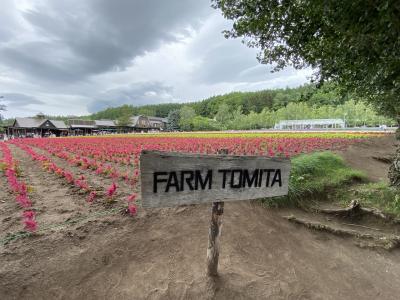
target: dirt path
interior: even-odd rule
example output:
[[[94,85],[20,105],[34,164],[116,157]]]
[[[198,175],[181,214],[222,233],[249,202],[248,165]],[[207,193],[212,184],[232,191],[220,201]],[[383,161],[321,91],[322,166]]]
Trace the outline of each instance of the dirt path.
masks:
[[[388,178],[387,178],[389,166],[389,162],[384,162],[380,159],[388,159],[395,153],[398,142],[395,138],[394,134],[377,138],[367,139],[362,142],[354,144],[344,151],[339,152],[346,162],[351,167],[365,172],[370,180],[374,182],[383,181],[388,182]]]
[[[48,238],[42,240],[32,239],[20,240],[5,248],[0,258],[8,262],[0,266],[0,294],[3,299],[209,299],[212,295],[204,274],[209,212],[209,205],[149,212],[136,219],[114,217],[86,224],[71,235],[84,230],[90,233],[83,239],[63,236],[55,240]],[[220,277],[215,284],[216,288],[215,299],[398,299],[400,278],[400,251],[382,252],[357,248],[350,241],[309,231],[284,220],[277,211],[269,210],[248,202],[227,203],[224,218],[220,265]],[[26,267],[16,269],[19,264]]]

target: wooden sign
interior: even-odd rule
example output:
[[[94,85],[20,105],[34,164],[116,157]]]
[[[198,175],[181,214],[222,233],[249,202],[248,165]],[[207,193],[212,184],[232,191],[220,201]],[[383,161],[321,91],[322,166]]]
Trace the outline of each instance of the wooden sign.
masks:
[[[286,159],[249,156],[209,155],[170,153],[154,151],[143,151],[140,158],[141,188],[142,207],[165,207],[209,202],[224,201],[246,200],[286,195],[288,191],[288,184],[290,169],[290,160]]]

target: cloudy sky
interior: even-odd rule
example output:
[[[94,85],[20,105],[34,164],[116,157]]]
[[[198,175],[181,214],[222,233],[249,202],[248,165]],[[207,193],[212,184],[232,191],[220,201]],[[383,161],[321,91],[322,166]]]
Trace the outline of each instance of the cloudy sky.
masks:
[[[125,104],[140,105],[154,103],[195,101],[214,95],[234,91],[258,90],[267,88],[292,87],[305,83],[310,74],[309,70],[297,71],[289,69],[276,73],[270,73],[271,66],[260,65],[256,59],[257,50],[248,48],[238,40],[226,40],[220,31],[230,28],[230,22],[223,19],[220,12],[210,8],[210,0],[70,0],[66,1],[44,0],[0,0],[0,96],[4,96],[0,101],[7,105],[6,117],[34,115],[40,111],[46,114],[59,115],[75,114],[82,115],[100,110],[107,107]]]

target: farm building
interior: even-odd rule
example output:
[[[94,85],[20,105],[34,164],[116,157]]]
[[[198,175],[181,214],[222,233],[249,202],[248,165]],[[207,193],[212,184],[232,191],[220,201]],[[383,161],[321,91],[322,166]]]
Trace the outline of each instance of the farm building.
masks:
[[[338,128],[345,128],[345,122],[341,119],[311,119],[307,120],[283,120],[276,124],[275,125],[274,129],[287,130],[298,130],[315,129]]]
[[[130,118],[131,123],[129,127],[133,129],[135,130],[133,131],[142,131],[147,132],[153,130],[161,131],[166,129],[167,122],[167,118],[162,118],[150,116],[146,116],[140,115],[138,116],[134,116]]]
[[[167,118],[153,117],[148,117],[150,123],[150,127],[153,129],[160,130],[166,130],[166,128],[168,120]]]
[[[94,132],[105,133],[115,133],[119,131],[119,129],[115,122],[112,120],[94,120],[96,128],[94,131]]]
[[[93,120],[71,119],[66,121],[50,120],[45,118],[44,115],[39,114],[37,117],[31,118],[16,118],[12,125],[4,127],[8,135],[18,137],[48,136],[53,135],[60,136],[75,135],[86,135],[110,133],[123,133],[138,132],[161,131],[166,129],[167,119],[163,118],[142,116],[135,116],[131,118],[131,124],[127,126],[119,126],[112,120]]]
[[[117,126],[113,120],[95,120],[95,124],[96,126],[99,130],[110,131],[115,131],[117,130]]]
[[[131,123],[129,127],[133,128],[136,131],[147,131],[150,126],[150,123],[148,117],[140,115],[138,116],[134,116],[130,118]]]
[[[89,120],[71,119],[66,122],[57,120],[50,120],[39,114],[37,117],[31,118],[16,118],[11,126],[6,126],[5,128],[7,135],[11,136],[20,137],[48,136],[53,135],[57,136],[78,135],[87,135],[104,132],[118,132],[118,127],[113,120]]]
[[[69,126],[71,135],[86,135],[102,133],[111,133],[120,132],[118,127],[113,120],[87,120],[75,119],[71,119],[66,122]]]
[[[67,124],[69,127],[71,136],[72,135],[89,135],[94,133],[92,132],[96,129],[96,125],[95,121],[91,120],[72,119],[68,119],[70,120],[67,120]]]
[[[19,137],[45,136],[55,135],[58,136],[64,136],[68,135],[68,128],[63,121],[44,119],[39,114],[38,117],[32,118],[16,118],[11,126],[6,127],[6,131],[8,135]]]

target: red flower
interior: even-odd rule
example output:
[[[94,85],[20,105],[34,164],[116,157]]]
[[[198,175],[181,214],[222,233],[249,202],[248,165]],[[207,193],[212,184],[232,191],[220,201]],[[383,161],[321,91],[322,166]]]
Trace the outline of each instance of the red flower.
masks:
[[[129,205],[128,206],[128,211],[131,216],[135,216],[137,212],[137,208],[136,205],[132,204],[131,204]]]

